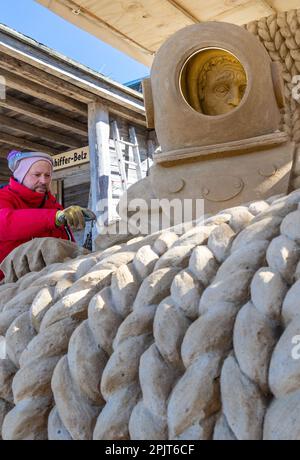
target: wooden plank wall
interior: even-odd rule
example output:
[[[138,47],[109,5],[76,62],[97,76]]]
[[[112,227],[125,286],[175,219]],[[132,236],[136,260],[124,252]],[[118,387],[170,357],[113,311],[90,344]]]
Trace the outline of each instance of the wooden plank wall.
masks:
[[[70,168],[62,170],[56,172],[54,177],[64,179],[64,203],[65,207],[75,204],[82,206],[87,206],[88,202],[90,182],[89,164],[78,167]],[[114,116],[115,117],[111,117],[110,121],[116,120],[119,128],[120,137],[129,142],[129,127],[133,126],[135,129],[139,145],[141,161],[147,160],[148,142],[148,132],[146,128],[133,124],[122,118]],[[115,205],[117,204],[120,194],[122,194],[117,158],[111,132],[110,137],[110,148],[112,171],[113,200]],[[137,180],[135,170],[132,166],[129,169],[129,184],[133,183]],[[125,158],[129,160],[128,151],[128,147],[124,146],[125,152]]]

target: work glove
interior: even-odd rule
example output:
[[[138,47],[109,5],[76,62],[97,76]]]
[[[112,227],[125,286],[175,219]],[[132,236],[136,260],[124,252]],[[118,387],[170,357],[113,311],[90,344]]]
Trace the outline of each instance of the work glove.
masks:
[[[76,229],[81,230],[85,227],[85,221],[96,220],[96,216],[90,209],[80,207],[80,206],[75,205],[67,208],[56,213],[55,223],[58,227],[62,225],[68,225]]]

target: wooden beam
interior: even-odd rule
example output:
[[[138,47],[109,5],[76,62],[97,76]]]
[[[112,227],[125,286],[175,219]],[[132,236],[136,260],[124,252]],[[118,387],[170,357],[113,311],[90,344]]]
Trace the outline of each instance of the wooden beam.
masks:
[[[190,19],[192,23],[198,23],[201,21],[197,18],[190,12],[183,7],[175,0],[167,0],[167,2],[171,4],[176,10],[181,12],[184,16]]]
[[[0,53],[0,68],[4,69],[43,86],[53,90],[63,95],[85,103],[88,103],[96,99],[94,95],[82,89],[77,87],[66,81],[58,77],[54,76],[27,63],[19,60],[4,53]]]
[[[53,132],[48,129],[43,128],[12,118],[5,116],[0,114],[0,124],[7,127],[24,133],[36,137],[40,137],[55,143],[56,144],[74,148],[81,147],[82,142],[61,134]]]
[[[77,1],[73,0],[61,0],[61,4],[69,9],[74,10],[78,10],[84,15],[85,19],[107,31],[107,32],[116,36],[146,54],[153,55],[155,51],[150,50],[121,31],[113,26],[112,24],[107,22],[98,16],[91,11],[81,6]],[[82,16],[79,17],[82,18]]]
[[[81,123],[68,117],[55,112],[51,112],[47,109],[42,108],[7,95],[5,100],[0,99],[0,106],[7,108],[16,112],[21,113],[31,118],[43,121],[44,122],[67,130],[87,137],[88,133],[88,127]],[[131,122],[146,127],[146,121],[145,116],[134,111],[130,111],[124,106],[111,102],[109,104],[109,111],[111,114],[115,114]],[[103,99],[97,98],[98,102],[105,102]]]
[[[130,112],[125,108],[120,105],[115,104],[113,103],[109,103],[108,106],[109,112],[110,114],[114,114],[131,122],[131,123],[135,123],[144,127],[146,127],[146,119],[144,115],[141,115],[135,112]]]
[[[89,144],[90,152],[91,189],[92,191],[92,210],[97,214],[97,228],[95,232],[94,237],[100,232],[102,228],[108,225],[111,220],[113,201],[112,203],[111,171],[109,141],[110,127],[108,110],[103,104],[97,103],[90,103],[88,109]]]
[[[16,148],[27,149],[25,150],[39,151],[44,152],[49,154],[52,155],[60,153],[60,152],[47,146],[33,142],[23,138],[21,138],[4,133],[0,133],[0,141],[2,141],[10,145],[12,145]]]
[[[59,113],[53,112],[41,107],[36,106],[13,97],[6,95],[6,100],[0,99],[0,106],[4,107],[17,113],[21,113],[35,120],[41,121],[48,124],[67,130],[72,133],[87,137],[88,133],[88,128],[84,124],[79,122]]]
[[[17,76],[12,73],[2,69],[0,71],[2,76],[6,79],[6,86],[17,90],[23,93],[28,94],[42,100],[65,109],[72,112],[79,113],[85,116],[87,115],[87,108],[82,102],[78,102],[70,98],[69,98],[35,83],[30,82],[22,77]]]
[[[148,66],[151,66],[154,54],[146,50],[138,43],[136,45],[130,41],[128,35],[126,40],[118,33],[117,29],[112,30],[111,26],[108,23],[106,26],[92,17],[82,14],[76,15],[72,13],[73,6],[66,0],[57,2],[53,2],[48,0],[35,0],[39,3],[50,9],[50,10],[81,29],[87,31],[91,34],[95,35],[98,39],[104,41],[115,48]],[[124,15],[124,10],[120,13]],[[125,6],[126,9],[126,1]]]

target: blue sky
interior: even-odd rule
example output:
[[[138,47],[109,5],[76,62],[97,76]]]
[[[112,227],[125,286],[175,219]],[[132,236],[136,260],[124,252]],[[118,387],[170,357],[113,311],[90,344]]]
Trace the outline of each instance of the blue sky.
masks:
[[[0,23],[4,24],[20,32],[93,69],[100,72],[116,81],[123,83],[145,76],[149,74],[149,69],[143,65],[132,59],[96,38],[71,24],[53,13],[33,0],[0,0]]]

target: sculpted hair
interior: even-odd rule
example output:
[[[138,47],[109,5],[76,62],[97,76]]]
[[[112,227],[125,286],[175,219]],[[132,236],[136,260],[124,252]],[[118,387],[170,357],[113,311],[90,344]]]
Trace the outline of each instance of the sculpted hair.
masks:
[[[208,72],[212,70],[219,65],[228,63],[233,64],[239,67],[242,72],[244,72],[243,68],[239,62],[234,56],[226,55],[227,56],[222,56],[214,57],[208,60],[203,66],[199,74],[198,82],[198,86],[200,94],[200,99],[204,98],[203,97],[203,92],[206,85]]]

